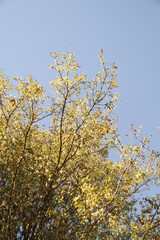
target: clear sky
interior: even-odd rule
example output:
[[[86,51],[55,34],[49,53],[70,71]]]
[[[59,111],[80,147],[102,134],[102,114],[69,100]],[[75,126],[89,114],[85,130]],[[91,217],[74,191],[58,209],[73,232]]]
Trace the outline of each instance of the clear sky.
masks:
[[[85,72],[89,77],[93,77],[98,65],[98,51],[103,48],[105,57],[108,63],[115,62],[118,67],[118,74],[120,95],[122,100],[118,107],[120,131],[123,138],[128,132],[130,127],[130,123],[135,122],[137,126],[142,125],[145,135],[153,132],[156,127],[160,125],[160,53],[160,0],[26,0],[0,0],[0,67],[5,71],[8,76],[13,77],[16,75],[24,77],[31,73],[44,87],[48,89],[48,82],[52,79],[52,75],[48,68],[52,61],[49,52],[74,51],[82,67],[82,72]],[[159,150],[160,140],[160,131],[154,135],[152,144],[153,148]]]

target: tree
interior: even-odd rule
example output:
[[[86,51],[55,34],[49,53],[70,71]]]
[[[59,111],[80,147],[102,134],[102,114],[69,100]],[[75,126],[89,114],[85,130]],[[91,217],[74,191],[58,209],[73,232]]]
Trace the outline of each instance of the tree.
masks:
[[[85,74],[79,72],[79,64],[75,59],[74,53],[51,54],[55,63],[50,65],[50,69],[57,71],[56,79],[50,82],[52,89],[52,96],[47,96],[44,90],[31,75],[25,81],[21,76],[10,80],[2,71],[0,78],[0,184],[1,188],[0,201],[0,239],[61,239],[124,239],[159,239],[160,222],[159,218],[160,210],[159,194],[139,200],[137,194],[150,188],[153,183],[158,186],[159,172],[159,153],[151,150],[149,144],[150,138],[143,137],[140,127],[136,130],[132,123],[129,137],[131,141],[127,144],[123,144],[118,131],[118,117],[115,110],[120,95],[115,91],[118,85],[116,72],[117,68],[114,62],[109,69],[103,57],[103,49],[99,54],[101,69],[94,79],[88,79]],[[45,102],[49,97],[50,105],[46,107]],[[48,118],[50,123],[45,123]]]

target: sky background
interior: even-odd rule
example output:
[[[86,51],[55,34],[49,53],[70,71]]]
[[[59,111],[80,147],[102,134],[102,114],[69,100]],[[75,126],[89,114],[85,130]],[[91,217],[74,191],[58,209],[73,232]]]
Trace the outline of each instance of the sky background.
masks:
[[[119,116],[120,133],[124,139],[130,128],[130,124],[135,121],[136,126],[143,125],[143,132],[147,135],[153,132],[156,127],[160,125],[160,107],[159,109],[160,98],[160,0],[26,0],[0,0],[0,66],[6,73],[9,77],[21,76],[25,78],[28,74],[32,74],[47,90],[49,87],[48,82],[53,79],[53,73],[47,69],[52,62],[50,52],[74,51],[77,58],[80,62],[82,72],[86,73],[88,77],[93,77],[96,73],[98,65],[98,60],[97,56],[100,49],[103,48],[105,57],[108,64],[115,62],[118,67],[118,75],[120,96],[122,100],[117,109]],[[153,138],[152,145],[153,149],[160,150],[160,132],[156,132]]]

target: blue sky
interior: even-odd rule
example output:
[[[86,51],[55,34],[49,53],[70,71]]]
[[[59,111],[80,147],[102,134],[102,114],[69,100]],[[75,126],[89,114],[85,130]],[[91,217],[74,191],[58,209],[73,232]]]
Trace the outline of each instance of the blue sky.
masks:
[[[119,90],[122,101],[118,107],[120,131],[123,138],[129,130],[131,124],[134,120],[137,126],[142,125],[145,135],[153,132],[156,127],[160,125],[160,112],[159,108],[160,98],[159,89],[160,91],[160,0],[56,0],[0,0],[0,67],[5,71],[8,76],[13,77],[16,75],[24,77],[31,73],[37,79],[44,88],[48,89],[48,83],[52,78],[52,74],[48,69],[49,65],[52,61],[49,52],[74,51],[82,67],[82,72],[85,72],[89,77],[93,77],[98,66],[98,51],[103,48],[105,57],[108,63],[115,62],[118,67]],[[160,136],[160,131],[153,136],[152,148],[159,150]]]

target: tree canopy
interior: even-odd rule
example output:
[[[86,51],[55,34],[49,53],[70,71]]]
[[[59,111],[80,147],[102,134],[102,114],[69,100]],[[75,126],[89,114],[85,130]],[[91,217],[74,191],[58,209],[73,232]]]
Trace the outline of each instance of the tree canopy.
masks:
[[[9,79],[4,72],[0,72],[0,230],[0,239],[22,239],[26,240],[33,239],[76,240],[81,239],[89,240],[105,239],[109,240],[142,239],[160,239],[160,198],[158,194],[151,197],[151,193],[139,200],[139,196],[154,185],[159,187],[160,165],[158,152],[150,149],[150,138],[144,137],[140,127],[136,128],[132,123],[128,137],[128,144],[124,144],[119,134],[118,117],[116,110],[117,103],[119,99],[117,76],[117,67],[115,62],[108,67],[101,49],[99,53],[100,65],[100,70],[93,79],[88,78],[81,70],[79,63],[75,59],[75,54],[71,53],[51,54],[53,61],[49,68],[57,73],[56,78],[50,81],[51,93],[48,97],[44,89],[31,75],[26,80],[21,77]]]

